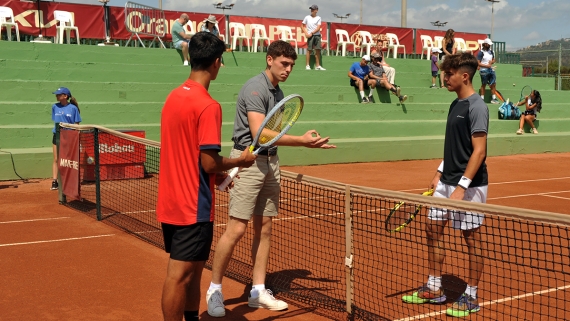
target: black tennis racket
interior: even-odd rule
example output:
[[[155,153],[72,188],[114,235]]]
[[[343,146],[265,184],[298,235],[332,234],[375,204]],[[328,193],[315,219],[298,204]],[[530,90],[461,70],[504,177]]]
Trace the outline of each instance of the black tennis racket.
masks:
[[[278,141],[282,136],[286,134],[296,121],[301,114],[304,104],[303,98],[297,94],[293,94],[284,98],[272,108],[266,116],[257,133],[250,148],[250,149],[256,156],[260,151],[272,147],[274,143]],[[224,191],[242,168],[236,167],[231,171],[222,184],[218,185],[219,190]],[[254,150],[255,146],[258,148]]]
[[[419,204],[412,204],[404,202],[398,202],[392,209],[389,214],[385,221],[385,230],[392,233],[401,231],[405,227],[413,221],[416,216],[420,211],[423,205]],[[424,196],[432,196],[434,191],[431,189],[421,194]]]

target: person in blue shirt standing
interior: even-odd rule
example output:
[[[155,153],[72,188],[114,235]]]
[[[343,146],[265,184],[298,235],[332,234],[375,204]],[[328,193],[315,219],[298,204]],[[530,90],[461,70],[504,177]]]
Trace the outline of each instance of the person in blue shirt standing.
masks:
[[[370,61],[370,57],[368,55],[364,55],[360,62],[355,62],[352,64],[348,73],[348,77],[350,78],[350,85],[358,89],[361,97],[362,103],[370,103],[370,98],[365,96],[364,89],[369,90],[370,86],[374,86],[376,81],[369,78],[370,67],[367,65]],[[372,91],[370,91],[370,96],[372,96]]]
[[[58,185],[57,177],[58,171],[58,163],[57,165],[58,158],[56,142],[56,131],[55,124],[62,122],[67,123],[74,123],[78,124],[81,122],[81,118],[77,100],[72,96],[70,90],[65,87],[61,87],[52,93],[56,95],[57,103],[52,104],[52,121],[54,122],[54,126],[52,130],[53,136],[52,140],[54,160],[52,166],[53,182],[52,180],[51,190],[58,190]]]

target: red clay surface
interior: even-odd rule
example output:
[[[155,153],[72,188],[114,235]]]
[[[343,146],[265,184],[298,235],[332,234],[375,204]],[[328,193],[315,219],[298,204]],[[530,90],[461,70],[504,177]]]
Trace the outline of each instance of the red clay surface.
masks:
[[[2,320],[76,320],[161,320],[160,296],[168,257],[163,251],[136,238],[79,212],[57,204],[57,193],[49,190],[49,180],[31,180],[31,182],[0,182],[0,266],[1,291],[0,308]],[[570,214],[570,153],[561,154],[523,155],[489,158],[487,162],[489,169],[489,203]],[[291,171],[351,184],[420,193],[428,184],[441,160],[412,161],[329,165],[285,168]],[[226,278],[223,283],[227,312],[225,320],[325,320],[321,317],[291,305],[288,311],[276,312],[248,309],[244,285]],[[211,273],[205,269],[202,284],[203,292],[208,287]],[[200,314],[202,320],[215,320],[207,315],[205,303],[202,299]]]

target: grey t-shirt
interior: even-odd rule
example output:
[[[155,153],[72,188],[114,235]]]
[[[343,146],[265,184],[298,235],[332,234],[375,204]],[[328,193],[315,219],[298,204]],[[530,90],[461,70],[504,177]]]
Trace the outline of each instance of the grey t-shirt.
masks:
[[[380,77],[381,77],[384,72],[383,67],[381,65],[379,66],[373,63],[370,63],[369,65],[371,69],[371,70],[375,76]]]
[[[457,99],[453,101],[450,107],[447,121],[444,148],[444,168],[440,181],[445,184],[456,186],[466,170],[467,164],[473,152],[472,139],[473,134],[479,132],[488,133],[489,121],[489,111],[487,106],[478,94],[475,93],[465,99]],[[470,187],[484,186],[488,185],[488,177],[485,158],[477,172],[473,178]]]
[[[248,112],[254,112],[261,113],[265,115],[280,101],[285,97],[278,84],[275,88],[270,81],[264,70],[264,72],[248,80],[240,90],[236,104],[236,114],[234,124],[234,128],[232,140],[237,144],[244,146],[251,146],[253,139],[249,126],[247,115]],[[278,147],[273,147],[269,150],[276,150]]]

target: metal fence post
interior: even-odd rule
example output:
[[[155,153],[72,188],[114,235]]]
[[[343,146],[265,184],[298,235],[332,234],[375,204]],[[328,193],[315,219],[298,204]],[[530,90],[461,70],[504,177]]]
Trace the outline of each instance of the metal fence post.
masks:
[[[100,221],[102,220],[101,208],[101,204],[100,171],[100,166],[99,143],[99,139],[98,134],[99,132],[97,128],[94,128],[93,136],[94,138],[94,156],[95,166],[94,170],[96,185],[95,183],[96,189],[96,212],[97,220]]]
[[[561,75],[562,54],[562,43],[560,43],[559,46],[559,51],[558,68],[558,91],[561,91],[562,87],[561,84],[562,80]]]

